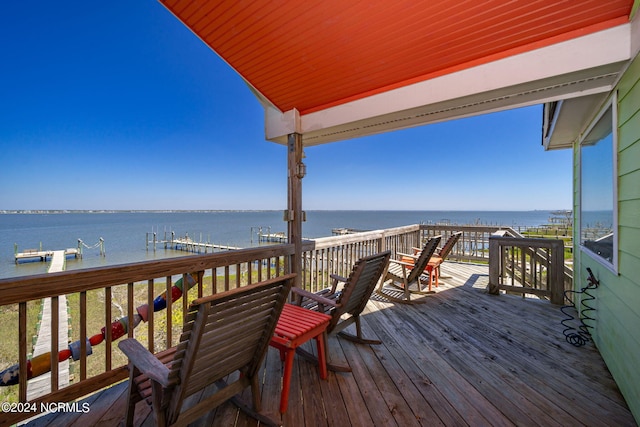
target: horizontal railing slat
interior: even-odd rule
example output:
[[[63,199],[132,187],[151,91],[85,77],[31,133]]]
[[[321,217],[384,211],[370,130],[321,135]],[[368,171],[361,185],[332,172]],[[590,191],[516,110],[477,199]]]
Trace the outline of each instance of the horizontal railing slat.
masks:
[[[170,259],[134,263],[105,267],[99,267],[86,269],[4,279],[0,279],[0,293],[3,297],[2,305],[7,305],[37,299],[113,286],[133,282],[145,281],[151,278],[155,278],[182,274],[186,272],[196,272],[218,266],[234,265],[258,259],[265,259],[269,257],[288,256],[293,254],[294,246],[288,244],[246,249],[211,254],[187,256]]]

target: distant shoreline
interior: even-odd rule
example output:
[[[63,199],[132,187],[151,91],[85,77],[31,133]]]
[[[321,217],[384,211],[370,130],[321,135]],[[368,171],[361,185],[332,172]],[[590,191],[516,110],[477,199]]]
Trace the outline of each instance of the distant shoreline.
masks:
[[[0,214],[94,214],[117,213],[217,213],[240,212],[279,212],[283,210],[279,209],[183,209],[168,209],[164,210],[160,209],[154,210],[134,209],[112,210],[106,209],[102,210],[98,209],[93,210],[73,209],[20,209],[16,210],[0,210]],[[541,209],[519,210],[485,210],[453,209],[440,209],[434,210],[410,209],[406,210],[400,209],[395,210],[383,209],[312,209],[306,211],[313,212],[414,212],[543,212],[566,211],[563,209]]]
[[[181,210],[100,210],[74,210],[70,209],[50,210],[35,210],[37,209],[30,210],[24,209],[26,210],[0,210],[0,214],[90,214],[94,213],[98,214],[109,213],[205,213],[228,212],[275,212],[280,210],[273,209],[239,210],[230,209],[210,210],[187,210],[189,209]]]

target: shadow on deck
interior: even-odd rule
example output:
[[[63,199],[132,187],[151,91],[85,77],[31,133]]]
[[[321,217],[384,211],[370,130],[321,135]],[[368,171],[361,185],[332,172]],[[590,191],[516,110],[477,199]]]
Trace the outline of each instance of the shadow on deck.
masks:
[[[636,424],[603,361],[593,344],[577,348],[565,342],[560,322],[563,318],[560,308],[547,302],[508,295],[492,296],[484,292],[488,282],[488,267],[446,262],[442,269],[443,276],[436,294],[428,296],[425,305],[396,305],[376,296],[370,301],[363,317],[364,336],[382,339],[383,345],[361,346],[335,337],[329,340],[329,356],[332,361],[351,365],[353,373],[330,373],[327,381],[319,380],[316,367],[296,356],[288,411],[281,419],[278,414],[282,369],[277,351],[270,348],[264,364],[265,373],[262,393],[263,411],[282,421],[284,426],[415,426],[452,425],[492,426],[513,425],[546,425],[632,426]],[[126,381],[87,398],[90,410],[87,414],[68,413],[50,414],[31,422],[29,426],[70,425],[117,425],[123,419],[126,402]],[[210,426],[254,426],[258,424],[227,403],[198,421],[195,425]],[[153,426],[153,419],[144,403],[139,403],[136,414],[136,424]]]

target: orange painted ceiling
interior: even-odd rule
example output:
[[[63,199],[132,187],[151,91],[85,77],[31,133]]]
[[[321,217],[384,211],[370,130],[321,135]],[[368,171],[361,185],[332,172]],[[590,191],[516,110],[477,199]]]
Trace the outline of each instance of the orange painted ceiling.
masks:
[[[296,108],[303,114],[319,110],[420,81],[628,22],[634,0],[423,0],[352,0],[159,0],[175,15],[218,54],[271,103],[283,112]]]

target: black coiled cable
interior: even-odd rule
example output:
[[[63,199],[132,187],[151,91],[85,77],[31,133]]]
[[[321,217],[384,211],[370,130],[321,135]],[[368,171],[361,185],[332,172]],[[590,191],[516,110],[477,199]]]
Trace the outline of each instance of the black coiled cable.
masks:
[[[562,306],[560,311],[568,317],[560,322],[565,328],[563,331],[567,342],[577,347],[583,346],[590,341],[590,330],[594,327],[584,321],[591,321],[595,322],[595,318],[591,316],[595,308],[590,303],[596,297],[588,291],[596,289],[600,284],[593,274],[590,268],[586,268],[589,275],[588,280],[588,286],[584,287],[579,291],[568,290],[564,292],[564,298],[570,304]],[[567,312],[570,308],[573,313],[577,314],[577,309],[572,298],[569,298],[569,294],[582,294],[586,295],[581,298],[581,306],[584,306],[580,312],[580,321],[581,325],[577,329],[567,323],[575,319],[574,315]]]

